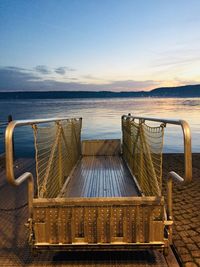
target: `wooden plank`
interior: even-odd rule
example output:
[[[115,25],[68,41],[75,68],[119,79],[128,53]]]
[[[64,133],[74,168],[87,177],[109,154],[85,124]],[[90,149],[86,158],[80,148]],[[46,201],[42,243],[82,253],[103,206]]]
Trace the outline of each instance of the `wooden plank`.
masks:
[[[114,139],[110,140],[86,140],[82,141],[82,155],[85,156],[110,156],[119,155],[121,152],[121,144],[120,139]]]
[[[139,192],[135,183],[128,169],[120,156],[85,156],[78,164],[72,173],[70,181],[67,185],[66,190],[62,190],[63,194],[61,195],[64,197],[88,197],[86,198],[95,197],[115,197],[138,196]]]
[[[164,197],[156,197],[158,196],[152,197],[144,197],[146,196],[138,197],[135,196],[131,197],[123,197],[119,198],[115,197],[99,198],[82,198],[84,197],[76,198],[37,198],[33,199],[33,203],[34,207],[48,207],[49,205],[55,207],[60,206],[64,207],[65,206],[77,205],[84,206],[94,206],[99,205],[97,206],[122,205],[135,205],[133,206],[142,205],[149,206],[164,205]]]

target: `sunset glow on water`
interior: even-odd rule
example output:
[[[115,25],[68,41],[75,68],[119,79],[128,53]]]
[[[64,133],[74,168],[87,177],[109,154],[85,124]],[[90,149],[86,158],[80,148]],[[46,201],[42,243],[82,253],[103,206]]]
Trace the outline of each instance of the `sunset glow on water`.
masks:
[[[2,109],[2,111],[0,119],[5,119],[8,114],[12,114],[14,119],[33,119],[40,118],[63,117],[83,117],[82,138],[85,139],[104,139],[121,138],[121,115],[130,113],[134,115],[141,116],[162,118],[181,119],[185,120],[190,124],[192,135],[192,144],[193,152],[200,152],[200,144],[199,140],[200,130],[200,126],[199,122],[200,116],[200,98],[192,98],[188,99],[184,98],[138,98],[132,99],[129,98],[125,99],[70,99],[66,100],[62,99],[52,100],[6,100],[0,102]],[[164,152],[183,152],[182,132],[180,126],[167,126],[165,133]],[[26,148],[30,146],[30,141],[32,136],[27,128],[17,129],[16,141],[21,144],[20,151],[27,152]]]

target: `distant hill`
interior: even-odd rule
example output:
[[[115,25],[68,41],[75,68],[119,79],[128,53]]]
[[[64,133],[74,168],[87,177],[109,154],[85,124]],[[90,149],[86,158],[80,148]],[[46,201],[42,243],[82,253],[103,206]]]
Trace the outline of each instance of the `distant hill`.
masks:
[[[152,90],[149,92],[151,96],[155,96],[170,97],[200,97],[200,84],[196,85],[191,85],[175,87],[167,87],[159,88]]]
[[[21,92],[23,91],[17,92],[0,92],[0,99],[47,99],[70,98],[120,98],[125,97],[123,98],[130,97],[200,97],[200,84],[198,85],[191,85],[175,87],[166,87],[154,89],[150,91],[140,91],[136,92],[134,91],[128,92],[98,91],[60,91],[43,91]]]

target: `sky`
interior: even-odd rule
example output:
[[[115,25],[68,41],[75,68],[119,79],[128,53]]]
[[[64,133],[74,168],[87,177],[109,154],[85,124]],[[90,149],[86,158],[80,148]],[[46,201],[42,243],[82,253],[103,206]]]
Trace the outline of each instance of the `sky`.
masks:
[[[81,90],[92,91],[108,90],[113,91],[133,91],[148,90],[165,86],[174,86],[200,83],[200,0],[150,0],[29,0],[0,0],[0,91],[29,91],[60,90],[77,91]]]

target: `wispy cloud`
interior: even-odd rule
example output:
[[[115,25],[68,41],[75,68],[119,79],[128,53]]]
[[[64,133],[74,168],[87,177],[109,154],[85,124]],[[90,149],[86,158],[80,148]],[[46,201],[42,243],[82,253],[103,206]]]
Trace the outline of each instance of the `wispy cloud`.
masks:
[[[91,80],[98,80],[98,78],[93,76],[94,75],[87,74],[89,75],[85,75],[81,77],[84,79]]]
[[[60,68],[56,68],[55,71],[57,73],[61,75],[64,75],[66,72],[66,67],[58,67]]]
[[[27,69],[12,67],[4,67],[0,68],[0,81],[1,79],[0,90],[3,91],[21,91],[28,90],[26,91],[34,90],[32,91],[47,90],[72,90],[76,91],[80,90],[95,91],[105,90],[118,91],[143,90],[146,90],[150,88],[153,88],[159,84],[154,81],[149,80],[145,81],[136,81],[132,80],[118,81],[103,82],[100,84],[96,84],[91,81],[91,83],[87,82],[88,83],[78,81],[74,78],[65,79],[65,81],[58,81],[54,79],[44,79],[47,73],[49,73],[48,69],[49,70],[46,66],[40,65],[36,67],[40,73],[44,75],[44,77],[39,76],[33,72],[28,72]],[[56,69],[64,74],[62,67]]]
[[[107,86],[108,90],[123,91],[124,91],[124,89],[128,91],[132,90],[136,91],[141,90],[145,90],[149,89],[154,88],[160,84],[159,82],[151,80],[140,81],[130,80],[125,80],[121,81],[113,81],[109,84]]]
[[[152,66],[156,68],[171,68],[179,66],[181,67],[195,62],[199,62],[200,60],[200,56],[199,49],[197,48],[188,48],[180,46],[181,47],[169,49],[161,53],[157,54],[158,55],[154,58],[154,62],[152,62]]]
[[[64,75],[67,73],[65,72],[69,72],[76,71],[76,69],[64,66],[65,67],[59,67],[55,69],[55,71],[57,74]]]
[[[22,68],[12,67],[1,67],[0,70],[0,79],[1,81],[0,86],[0,90],[3,91],[27,90],[25,89],[29,90],[31,88],[31,84],[35,84],[40,81],[40,78],[34,74],[30,73],[32,72],[27,72],[27,70],[26,69],[22,71]]]
[[[47,66],[43,65],[39,65],[35,67],[35,70],[41,74],[46,75],[51,73],[51,72]]]
[[[154,89],[154,88],[162,86],[162,81],[149,80],[139,81],[135,80],[103,81],[97,84],[92,81],[87,83],[79,80],[75,77],[70,78],[66,78],[61,81],[48,77],[46,73],[41,72],[40,71],[41,75],[37,75],[37,73],[32,70],[28,69],[9,66],[10,67],[0,67],[0,81],[1,79],[0,87],[0,91],[138,91]],[[190,84],[197,82],[195,81],[190,81]],[[186,82],[189,83],[189,81]]]
[[[8,67],[4,67],[4,69],[18,71],[23,71],[21,72],[27,71],[31,71],[31,69],[24,68],[20,67],[12,66],[6,66]]]

